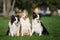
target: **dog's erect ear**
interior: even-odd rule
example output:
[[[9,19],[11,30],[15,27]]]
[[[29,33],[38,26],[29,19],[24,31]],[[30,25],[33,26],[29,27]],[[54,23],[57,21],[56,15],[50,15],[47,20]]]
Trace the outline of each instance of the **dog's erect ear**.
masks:
[[[11,19],[14,19],[15,16],[13,15],[12,14]]]

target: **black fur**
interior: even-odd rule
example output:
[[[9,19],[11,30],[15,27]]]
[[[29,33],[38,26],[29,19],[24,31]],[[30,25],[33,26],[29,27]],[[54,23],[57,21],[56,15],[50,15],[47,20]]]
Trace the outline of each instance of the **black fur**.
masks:
[[[33,19],[37,18],[37,16],[35,12],[33,12]]]
[[[6,34],[7,35],[9,35],[10,30],[9,26]]]
[[[41,21],[42,28],[43,26],[43,30],[42,34],[49,34],[49,33]]]
[[[12,15],[11,18],[11,23],[12,25],[15,20],[16,20],[14,15]]]

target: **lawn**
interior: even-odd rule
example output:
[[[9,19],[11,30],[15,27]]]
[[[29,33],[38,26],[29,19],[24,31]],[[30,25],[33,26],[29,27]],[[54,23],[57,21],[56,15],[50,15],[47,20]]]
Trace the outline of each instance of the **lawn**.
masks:
[[[4,17],[0,17],[0,40],[60,40],[60,16],[54,16],[46,17],[48,16],[43,16],[41,19],[42,23],[44,24],[46,28],[49,32],[50,34],[49,35],[45,35],[39,36],[40,35],[27,36],[26,36],[21,37],[23,36],[16,37],[18,36],[10,37],[12,36],[7,36],[6,33],[8,26],[9,19],[5,19]]]

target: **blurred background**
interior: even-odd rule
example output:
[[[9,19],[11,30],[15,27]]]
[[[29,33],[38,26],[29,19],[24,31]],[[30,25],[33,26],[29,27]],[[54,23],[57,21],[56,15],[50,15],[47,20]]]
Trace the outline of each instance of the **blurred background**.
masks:
[[[32,7],[33,9],[35,6],[39,7],[42,12],[43,15],[47,15],[45,14],[52,15],[56,15],[60,16],[60,0],[0,0],[0,15],[3,15],[5,17],[10,17],[8,16],[15,13],[13,12],[20,10],[24,10],[24,9],[28,10],[29,14],[31,14]],[[50,11],[50,13],[48,13],[45,11]]]

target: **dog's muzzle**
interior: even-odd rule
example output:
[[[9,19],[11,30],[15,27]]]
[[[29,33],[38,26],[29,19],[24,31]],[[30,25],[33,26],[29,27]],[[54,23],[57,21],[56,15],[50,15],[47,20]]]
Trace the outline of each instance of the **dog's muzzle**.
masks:
[[[25,20],[26,20],[26,16],[22,18],[24,19]]]
[[[39,19],[36,19],[38,23],[39,23]]]
[[[17,22],[15,24],[18,28],[18,22]]]

